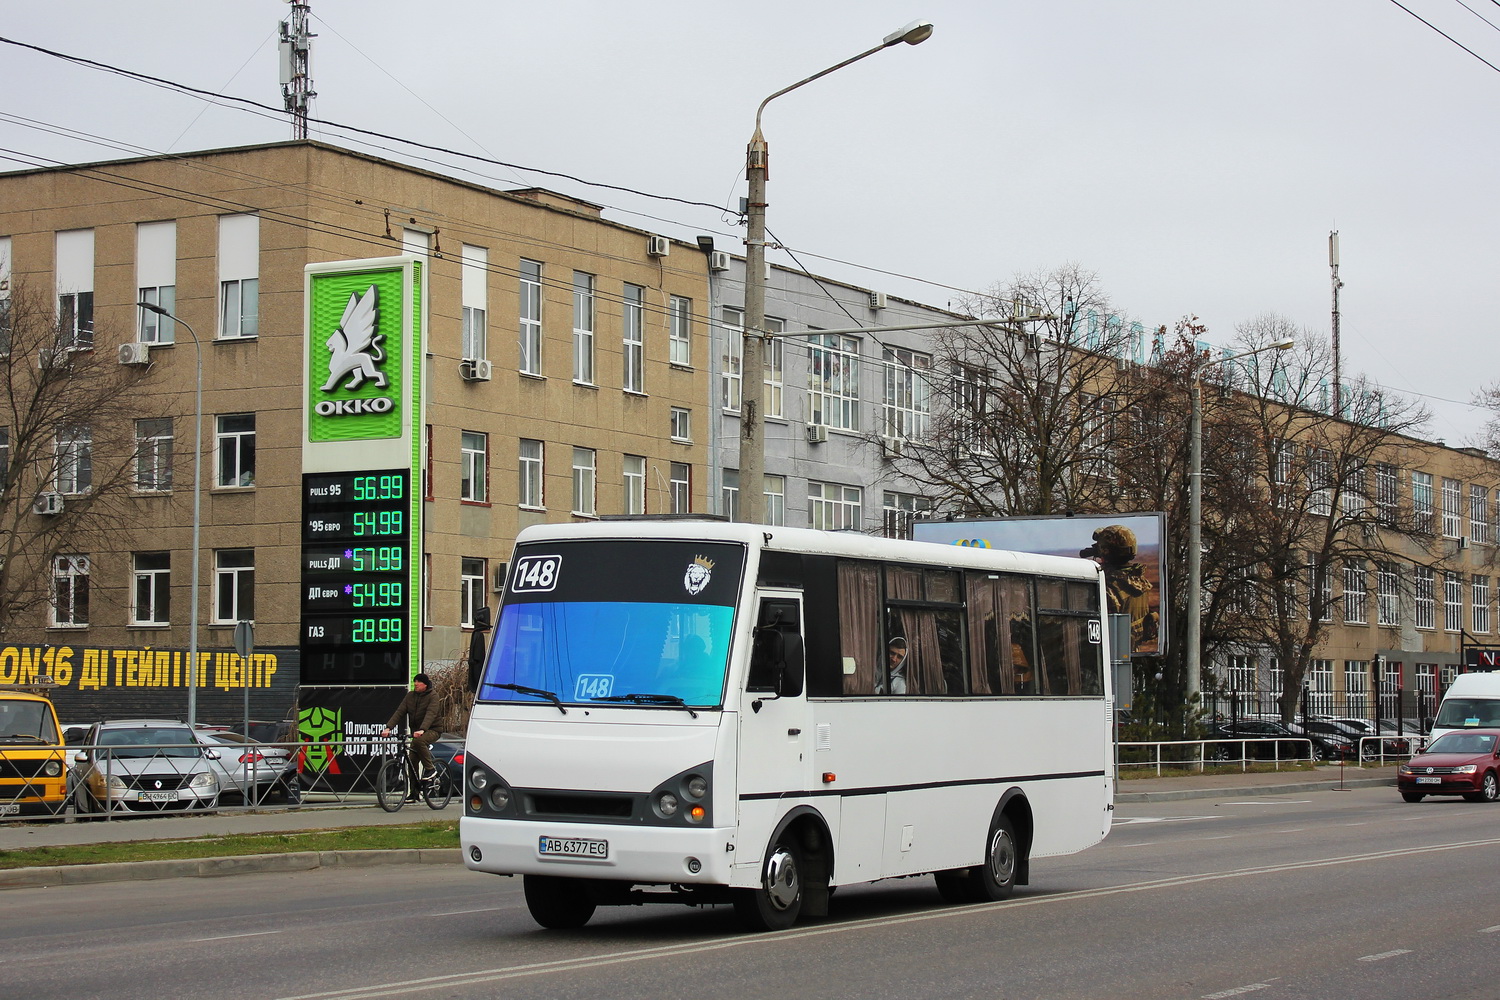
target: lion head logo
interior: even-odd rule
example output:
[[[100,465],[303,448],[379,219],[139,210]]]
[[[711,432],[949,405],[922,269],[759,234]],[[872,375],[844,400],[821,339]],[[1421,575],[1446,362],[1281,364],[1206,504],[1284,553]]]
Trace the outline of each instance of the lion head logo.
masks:
[[[701,593],[708,585],[711,579],[711,573],[715,562],[703,556],[697,556],[687,568],[684,579],[684,587],[689,595],[695,596]]]

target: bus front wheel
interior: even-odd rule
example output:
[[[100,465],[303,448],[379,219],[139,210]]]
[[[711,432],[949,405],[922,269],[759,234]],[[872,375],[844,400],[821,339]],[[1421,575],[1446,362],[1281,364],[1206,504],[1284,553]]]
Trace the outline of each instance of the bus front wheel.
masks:
[[[1019,849],[1011,822],[1006,816],[1000,816],[989,834],[984,861],[978,872],[979,877],[976,882],[977,895],[980,901],[1000,901],[1010,897],[1015,887],[1019,858]]]
[[[584,926],[592,916],[597,907],[582,880],[551,876],[525,875],[523,879],[524,894],[528,909],[536,922],[544,928],[562,930],[575,929]]]
[[[788,831],[780,835],[771,848],[763,867],[760,887],[736,890],[734,898],[735,911],[748,928],[755,931],[786,930],[796,922],[804,903],[803,868],[801,852]]]

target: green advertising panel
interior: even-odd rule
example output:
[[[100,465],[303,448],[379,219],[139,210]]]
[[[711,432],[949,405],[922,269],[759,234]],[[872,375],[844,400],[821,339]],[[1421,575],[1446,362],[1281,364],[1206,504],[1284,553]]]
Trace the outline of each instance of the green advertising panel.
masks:
[[[394,267],[315,274],[310,277],[309,317],[310,333],[307,380],[309,441],[336,442],[402,437],[406,334],[403,324],[403,267]]]

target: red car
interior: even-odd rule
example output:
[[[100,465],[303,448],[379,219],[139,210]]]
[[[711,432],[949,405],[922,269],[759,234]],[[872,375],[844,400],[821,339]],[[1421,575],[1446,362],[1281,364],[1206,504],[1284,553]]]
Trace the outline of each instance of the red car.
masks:
[[[1500,729],[1473,729],[1446,733],[1431,743],[1422,754],[1416,756],[1398,767],[1398,789],[1406,802],[1417,802],[1429,794],[1462,795],[1466,801],[1500,801]]]

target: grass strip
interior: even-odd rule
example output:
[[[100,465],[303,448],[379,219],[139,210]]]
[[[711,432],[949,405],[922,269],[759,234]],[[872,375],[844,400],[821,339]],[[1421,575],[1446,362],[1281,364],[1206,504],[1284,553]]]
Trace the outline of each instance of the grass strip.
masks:
[[[459,847],[458,821],[446,820],[405,825],[357,827],[260,834],[242,834],[175,840],[115,842],[16,849],[0,854],[0,869],[160,860],[177,860],[312,851],[352,851]]]

